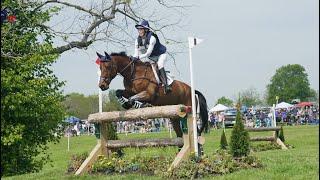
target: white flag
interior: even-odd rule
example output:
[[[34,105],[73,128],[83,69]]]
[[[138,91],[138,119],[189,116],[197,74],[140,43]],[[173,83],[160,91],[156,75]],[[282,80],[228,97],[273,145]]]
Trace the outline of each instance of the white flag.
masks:
[[[201,39],[194,37],[188,37],[189,44],[189,48],[192,48],[199,44],[204,40],[202,39]]]

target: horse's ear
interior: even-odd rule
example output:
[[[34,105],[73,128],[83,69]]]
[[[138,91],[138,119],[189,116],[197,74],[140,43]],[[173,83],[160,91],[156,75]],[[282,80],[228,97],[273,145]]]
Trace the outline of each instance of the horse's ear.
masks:
[[[96,51],[97,56],[101,59],[102,59],[103,55],[102,55],[97,52]]]
[[[108,53],[107,54],[104,50],[104,52],[106,59],[111,60],[111,58]]]

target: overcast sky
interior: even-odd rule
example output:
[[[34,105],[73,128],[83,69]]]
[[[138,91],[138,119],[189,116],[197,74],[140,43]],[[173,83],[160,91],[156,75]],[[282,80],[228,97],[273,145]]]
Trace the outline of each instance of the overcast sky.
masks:
[[[198,5],[189,9],[184,17],[188,24],[182,31],[174,32],[178,38],[185,38],[187,44],[187,37],[192,35],[205,40],[193,49],[194,73],[195,87],[204,94],[211,108],[219,97],[225,96],[234,100],[238,93],[250,88],[255,88],[262,96],[269,81],[279,67],[290,64],[300,64],[305,68],[312,88],[318,91],[319,83],[319,0],[313,0],[214,0],[187,1]],[[88,95],[98,93],[97,82],[97,66],[94,62],[96,58],[95,51],[108,51],[103,44],[96,44],[87,50],[74,50],[63,53],[53,67],[54,73],[62,80],[67,81],[64,91],[65,93],[76,92]],[[187,50],[176,57],[176,68],[172,60],[167,63],[168,70],[171,70],[177,79],[190,84],[189,55]],[[110,88],[115,89],[123,88],[121,76],[112,81]],[[112,51],[120,51],[123,49],[112,49]],[[132,51],[126,53],[133,54],[133,45]]]

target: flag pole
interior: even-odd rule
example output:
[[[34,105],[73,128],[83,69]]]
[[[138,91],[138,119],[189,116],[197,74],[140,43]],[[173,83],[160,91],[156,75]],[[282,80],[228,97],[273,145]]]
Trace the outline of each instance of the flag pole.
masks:
[[[102,91],[99,87],[99,113],[102,113]],[[97,72],[98,74],[98,84],[100,80],[101,71],[99,68]]]
[[[188,39],[189,45],[189,56],[190,64],[189,62],[190,68],[190,73],[191,83],[191,87],[192,105],[192,112],[193,122],[193,126],[194,134],[193,132],[194,148],[195,156],[198,157],[198,150],[197,133],[197,129],[196,115],[195,98],[195,92],[193,76],[193,71],[192,54],[192,47],[190,45],[190,38]]]

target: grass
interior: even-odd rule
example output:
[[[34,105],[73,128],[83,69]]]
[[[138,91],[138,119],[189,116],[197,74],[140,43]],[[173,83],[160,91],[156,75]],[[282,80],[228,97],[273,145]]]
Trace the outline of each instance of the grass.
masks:
[[[301,179],[319,179],[319,126],[284,126],[284,135],[287,143],[294,146],[294,149],[284,150],[271,150],[253,153],[261,160],[264,167],[259,169],[246,169],[222,176],[214,176],[215,179]],[[66,175],[66,171],[69,160],[72,154],[76,154],[90,151],[95,146],[97,141],[95,136],[84,136],[78,137],[72,137],[70,141],[70,152],[67,151],[67,138],[62,138],[59,144],[50,144],[49,152],[51,153],[52,164],[48,164],[38,173],[34,173],[17,176],[7,177],[3,179],[7,179],[78,179],[133,179],[160,179],[162,178],[132,174],[108,176],[98,175],[86,175],[78,177],[71,175]],[[131,149],[125,149],[126,155],[131,156],[135,154],[141,154],[145,156],[161,155],[175,156],[178,148],[172,147],[168,148]],[[210,154],[219,148],[219,142],[222,131],[220,130],[211,130],[211,132],[205,135],[206,141],[204,148],[206,154]],[[120,134],[120,139],[131,138],[152,138],[169,137],[169,131],[163,131],[159,133],[135,134],[129,134],[126,137],[124,134]],[[268,136],[272,135],[272,132],[250,132],[250,136],[268,135]],[[226,132],[228,143],[230,142],[231,129],[227,129]],[[214,177],[209,177],[205,179],[211,179]]]

